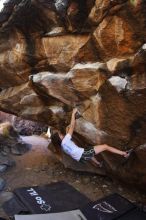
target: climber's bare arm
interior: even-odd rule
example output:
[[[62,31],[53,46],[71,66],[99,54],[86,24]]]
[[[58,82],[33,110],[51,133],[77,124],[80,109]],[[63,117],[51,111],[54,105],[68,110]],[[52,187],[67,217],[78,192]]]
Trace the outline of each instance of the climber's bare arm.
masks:
[[[70,126],[69,124],[66,128],[66,135],[68,133]]]
[[[66,133],[68,133],[72,136],[75,126],[75,115],[77,111],[76,107],[75,109],[74,107],[71,118],[71,122],[69,126],[68,132]]]

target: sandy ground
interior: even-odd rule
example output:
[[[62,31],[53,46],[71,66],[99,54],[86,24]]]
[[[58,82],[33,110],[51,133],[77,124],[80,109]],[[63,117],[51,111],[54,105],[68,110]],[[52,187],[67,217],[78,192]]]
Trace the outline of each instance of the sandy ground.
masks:
[[[31,186],[40,185],[63,180],[74,186],[77,189],[88,197],[93,201],[114,192],[118,193],[129,199],[133,202],[143,202],[146,206],[146,195],[139,192],[135,190],[128,189],[126,186],[120,185],[120,183],[116,181],[113,182],[110,178],[86,173],[81,173],[66,169],[64,167],[60,162],[58,162],[51,152],[47,149],[48,141],[44,138],[37,136],[29,136],[27,137],[22,137],[25,142],[33,144],[31,150],[22,156],[13,156],[16,162],[16,166],[10,169],[2,175],[2,178],[6,180],[7,184],[3,192],[0,193],[0,217],[6,217],[1,206],[6,199],[6,196],[8,199],[10,192],[15,188],[27,186]]]

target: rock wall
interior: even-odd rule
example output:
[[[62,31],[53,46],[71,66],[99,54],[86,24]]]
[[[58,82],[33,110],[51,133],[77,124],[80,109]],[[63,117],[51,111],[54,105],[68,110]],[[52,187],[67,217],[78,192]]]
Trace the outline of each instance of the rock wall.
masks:
[[[28,136],[33,135],[40,135],[44,133],[44,135],[47,131],[48,127],[45,123],[34,122],[36,121],[25,120],[21,118],[14,115],[9,114],[2,112],[0,112],[0,123],[10,122],[15,129],[16,129],[19,134],[20,135],[24,135]]]
[[[103,172],[121,179],[145,190],[146,178],[146,168],[145,164],[146,154],[146,68],[145,60],[146,56],[146,17],[145,12],[146,8],[146,4],[144,0],[116,0],[112,1],[106,0],[53,0],[22,0],[16,1],[12,0],[6,3],[4,10],[1,12],[0,45],[0,86],[1,90],[0,97],[0,109],[24,118],[46,123],[54,128],[58,128],[69,125],[72,108],[76,105],[83,116],[76,121],[75,136],[78,139],[80,144],[85,146],[104,143],[111,145],[123,150],[127,150],[133,147],[135,151],[124,165],[121,157],[107,153],[103,153],[101,157],[105,162],[105,169]],[[101,170],[97,169],[97,172],[101,174]]]
[[[0,174],[7,170],[10,166],[11,167],[15,165],[15,162],[11,156],[12,155],[21,155],[27,152],[31,147],[32,146],[28,144],[23,141],[17,132],[9,122],[4,122],[6,123],[0,123]],[[1,191],[1,186],[0,189]]]

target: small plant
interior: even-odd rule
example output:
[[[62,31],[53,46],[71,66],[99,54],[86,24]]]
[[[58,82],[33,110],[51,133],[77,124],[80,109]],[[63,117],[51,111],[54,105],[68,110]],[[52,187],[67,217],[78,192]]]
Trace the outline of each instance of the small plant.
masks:
[[[4,127],[3,130],[3,136],[8,137],[9,135],[9,129],[6,127]]]
[[[130,3],[135,6],[137,5],[138,1],[139,0],[130,0]]]
[[[5,123],[1,123],[0,126],[0,134],[6,137],[10,136],[9,135],[9,130],[11,126],[12,125],[8,122],[3,122]]]
[[[3,136],[11,138],[10,137],[10,136],[14,137],[18,137],[18,134],[16,130],[15,130],[10,122],[3,122],[5,123],[1,123],[0,126],[0,134]]]

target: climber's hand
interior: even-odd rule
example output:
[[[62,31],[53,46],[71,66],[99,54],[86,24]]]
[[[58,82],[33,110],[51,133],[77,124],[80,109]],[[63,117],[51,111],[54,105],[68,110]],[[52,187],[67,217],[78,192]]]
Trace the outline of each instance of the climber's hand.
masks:
[[[76,108],[74,108],[72,114],[75,115],[78,111],[78,109]]]

